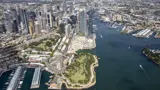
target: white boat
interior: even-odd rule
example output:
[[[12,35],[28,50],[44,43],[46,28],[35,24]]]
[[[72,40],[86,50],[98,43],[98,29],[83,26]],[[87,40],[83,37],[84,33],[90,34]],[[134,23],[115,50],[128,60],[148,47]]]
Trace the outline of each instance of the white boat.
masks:
[[[143,69],[142,65],[139,65],[139,66],[143,71]]]

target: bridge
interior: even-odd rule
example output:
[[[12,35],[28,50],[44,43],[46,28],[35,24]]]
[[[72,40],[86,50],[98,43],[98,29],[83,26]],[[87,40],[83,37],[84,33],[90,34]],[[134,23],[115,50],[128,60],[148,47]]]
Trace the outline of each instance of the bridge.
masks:
[[[22,2],[29,3],[61,3],[65,0],[0,0],[0,3],[24,3]]]

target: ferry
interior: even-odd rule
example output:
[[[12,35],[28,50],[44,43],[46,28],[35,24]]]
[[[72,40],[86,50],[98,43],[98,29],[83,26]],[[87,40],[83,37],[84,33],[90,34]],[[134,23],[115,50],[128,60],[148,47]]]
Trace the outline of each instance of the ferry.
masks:
[[[130,47],[127,48],[130,49]]]
[[[139,65],[139,66],[143,71],[143,69],[142,65]]]

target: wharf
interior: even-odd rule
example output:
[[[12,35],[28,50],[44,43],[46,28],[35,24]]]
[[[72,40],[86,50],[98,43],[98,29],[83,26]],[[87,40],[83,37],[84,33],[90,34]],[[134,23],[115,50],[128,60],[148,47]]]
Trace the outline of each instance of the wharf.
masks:
[[[9,85],[6,90],[16,90],[19,82],[20,81],[19,77],[20,78],[22,72],[22,68],[23,69],[20,65],[16,70],[9,84]]]
[[[39,67],[35,68],[35,69],[32,81],[30,89],[31,87],[31,89],[35,88],[39,88],[40,84],[41,74],[41,69],[42,68]]]

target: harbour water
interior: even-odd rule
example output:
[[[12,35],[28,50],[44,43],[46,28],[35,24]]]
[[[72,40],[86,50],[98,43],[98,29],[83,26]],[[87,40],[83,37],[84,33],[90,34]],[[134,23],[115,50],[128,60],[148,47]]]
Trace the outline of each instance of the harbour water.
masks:
[[[100,57],[99,62],[99,66],[96,70],[97,76],[97,81],[96,85],[86,90],[160,90],[160,67],[159,67],[150,60],[147,59],[141,52],[141,50],[145,47],[149,47],[157,49],[160,49],[160,39],[154,39],[153,37],[144,39],[136,38],[131,35],[124,35],[119,32],[120,28],[116,29],[108,29],[106,23],[101,23],[98,19],[93,22],[97,25],[97,27],[101,34],[97,33],[96,48],[91,51],[99,57]],[[24,83],[21,90],[30,90],[30,85],[32,80],[33,74],[33,69],[28,69],[26,74],[25,77]],[[49,79],[49,73],[44,71],[42,74],[41,85],[39,89],[34,89],[37,90],[47,90],[47,86],[45,84]],[[2,82],[0,80],[0,88],[5,82],[7,75],[8,77],[8,72],[4,74],[3,75],[0,79]],[[146,75],[145,74],[139,66],[140,65],[142,65],[145,70],[146,73],[150,79],[147,79]],[[102,34],[103,38],[101,36]]]
[[[98,31],[99,29],[103,37],[102,39],[100,35],[97,35],[96,47],[94,51],[99,58],[100,56],[99,65],[99,66],[96,71],[97,73],[97,82],[96,87],[95,85],[96,90],[160,90],[160,67],[159,67],[151,61],[146,58],[141,52],[141,50],[145,47],[160,49],[160,39],[154,39],[153,36],[150,38],[143,38],[145,39],[140,38],[136,38],[131,35],[126,35],[122,34],[116,30],[120,30],[120,28],[118,29],[108,29],[106,23],[100,23],[99,19],[94,21],[97,25]],[[146,73],[150,79],[148,80],[145,74],[138,65],[142,65],[145,70]]]

